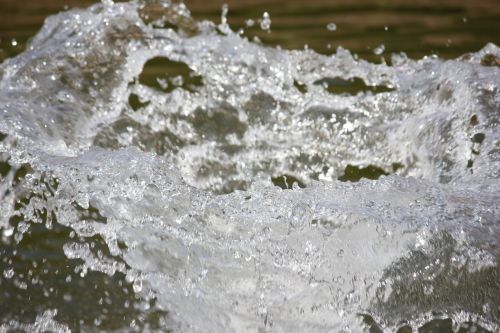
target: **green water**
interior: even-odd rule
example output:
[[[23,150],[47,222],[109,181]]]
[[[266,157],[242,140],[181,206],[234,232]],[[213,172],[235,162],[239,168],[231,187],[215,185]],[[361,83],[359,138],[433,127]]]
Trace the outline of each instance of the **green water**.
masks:
[[[468,52],[475,52],[489,42],[500,44],[500,1],[467,1],[440,0],[431,2],[425,1],[325,1],[320,0],[304,1],[291,0],[259,1],[218,0],[214,1],[185,0],[186,5],[191,9],[194,18],[199,20],[206,19],[219,23],[222,3],[228,3],[229,7],[228,22],[235,31],[244,27],[245,35],[251,38],[257,37],[266,44],[291,49],[301,49],[306,46],[324,54],[332,54],[339,45],[346,48],[360,57],[374,61],[390,61],[390,54],[394,52],[405,52],[410,58],[420,58],[426,55],[435,54],[445,58],[453,58]],[[10,0],[3,0],[0,4],[0,62],[23,51],[26,43],[39,29],[45,17],[67,8],[84,7],[96,1],[55,0],[48,3],[32,0],[17,2]],[[271,32],[264,32],[260,28],[258,20],[266,10],[272,19]],[[373,50],[382,43],[385,47],[385,52],[381,55],[374,55]],[[246,19],[253,19],[256,25],[246,29],[245,24]],[[336,23],[336,31],[330,31],[326,28],[327,23]]]

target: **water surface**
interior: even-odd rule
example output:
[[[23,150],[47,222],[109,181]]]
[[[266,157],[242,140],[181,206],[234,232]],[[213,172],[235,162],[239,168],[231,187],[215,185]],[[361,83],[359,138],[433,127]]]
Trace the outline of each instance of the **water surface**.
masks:
[[[499,328],[499,168],[500,52],[493,34],[475,38],[474,44],[446,45],[435,55],[422,41],[439,33],[418,33],[414,45],[389,42],[406,34],[400,28],[409,17],[396,19],[386,13],[412,14],[420,21],[432,14],[456,25],[471,21],[475,12],[494,16],[496,6],[481,2],[465,7],[451,1],[422,6],[368,4],[358,7],[341,3],[313,2],[302,7],[271,2],[266,16],[261,4],[242,2],[221,16],[218,5],[212,8],[192,2],[193,14],[180,4],[106,1],[84,9],[72,9],[48,18],[24,51],[0,64],[0,332],[123,332],[381,332],[497,332]],[[365,35],[361,45],[345,36],[342,48],[333,37],[331,49],[324,44],[332,36],[346,33]],[[382,22],[389,27],[372,35],[365,33]],[[242,21],[253,17],[254,25],[241,32]],[[366,19],[349,21],[349,12]],[[474,29],[456,32],[465,37]]]

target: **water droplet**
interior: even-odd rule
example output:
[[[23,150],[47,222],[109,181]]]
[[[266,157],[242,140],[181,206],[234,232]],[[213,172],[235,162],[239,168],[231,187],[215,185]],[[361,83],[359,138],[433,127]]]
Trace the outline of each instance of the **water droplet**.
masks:
[[[260,26],[262,30],[267,31],[269,32],[271,27],[271,23],[270,14],[269,16],[268,12],[264,12],[262,19],[260,19]]]
[[[331,22],[332,23],[328,23],[327,26],[326,26],[329,31],[336,31],[337,27],[335,23]]]
[[[373,52],[375,55],[379,55],[383,54],[383,53],[385,50],[385,46],[384,44],[380,44],[380,45],[376,47],[373,51]]]
[[[227,34],[231,31],[229,26],[227,22],[228,6],[229,5],[225,4],[222,6],[221,17],[221,22],[218,27],[221,32],[225,34]]]
[[[9,279],[13,277],[14,275],[14,270],[11,268],[12,269],[4,270],[3,274],[5,278]]]
[[[3,232],[4,237],[8,237],[12,236],[14,232],[14,228],[7,228],[9,229],[4,229]]]
[[[424,285],[423,292],[424,290],[424,294],[428,296],[432,294],[434,289],[432,285]]]

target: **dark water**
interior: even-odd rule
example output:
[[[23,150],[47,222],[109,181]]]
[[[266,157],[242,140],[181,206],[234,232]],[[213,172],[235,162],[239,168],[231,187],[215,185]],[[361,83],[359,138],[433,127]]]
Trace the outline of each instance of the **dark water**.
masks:
[[[445,58],[457,57],[468,52],[475,52],[489,42],[500,44],[500,1],[494,0],[463,1],[459,0],[415,1],[383,1],[371,0],[355,1],[339,0],[335,1],[315,0],[310,1],[296,0],[275,0],[271,1],[253,0],[238,1],[240,0],[191,1],[187,0],[186,4],[195,19],[208,19],[215,22],[219,21],[222,5],[226,2],[229,6],[228,22],[233,28],[244,27],[246,19],[258,20],[266,10],[270,14],[272,21],[272,33],[262,32],[257,23],[253,29],[245,29],[248,36],[257,36],[267,44],[280,46],[290,49],[302,49],[306,45],[322,54],[332,54],[338,46],[342,46],[364,58],[379,62],[380,56],[373,55],[373,50],[380,45],[385,45],[385,55],[395,52],[405,52],[410,58],[419,58],[433,53]],[[41,2],[36,0],[19,1],[9,0],[1,0],[0,5],[0,61],[21,52],[25,47],[26,41],[38,31],[45,17],[67,8],[84,7],[96,2],[87,0],[61,0]],[[336,31],[330,31],[325,28],[331,22],[336,23]]]

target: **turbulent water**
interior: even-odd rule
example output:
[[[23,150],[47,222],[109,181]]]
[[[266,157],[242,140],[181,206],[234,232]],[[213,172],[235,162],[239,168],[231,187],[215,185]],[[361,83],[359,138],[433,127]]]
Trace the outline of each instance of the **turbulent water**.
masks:
[[[371,64],[340,48],[330,57],[307,50],[285,50],[268,46],[228,27],[224,12],[220,23],[193,21],[185,5],[107,1],[84,10],[72,10],[50,17],[25,52],[0,64],[0,332],[138,331],[209,332],[394,332],[498,332],[500,328],[500,181],[500,48],[492,44],[452,61],[432,56],[413,61],[402,54],[392,55],[389,63]],[[273,28],[271,19],[266,14],[259,23],[263,29]]]

